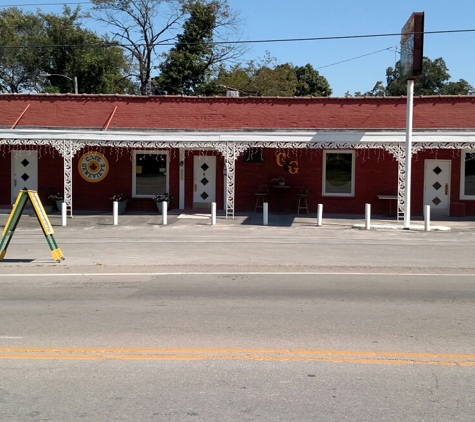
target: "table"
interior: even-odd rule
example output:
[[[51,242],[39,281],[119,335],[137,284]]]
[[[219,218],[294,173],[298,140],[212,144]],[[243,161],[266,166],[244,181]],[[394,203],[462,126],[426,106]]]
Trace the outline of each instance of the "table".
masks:
[[[396,195],[377,195],[379,200],[380,199],[385,200],[389,200],[389,215],[393,216],[392,215],[392,201],[398,199],[398,196]]]
[[[288,185],[272,185],[272,188],[278,189],[279,190],[280,198],[280,206],[279,213],[282,214],[283,212],[283,195],[286,189],[290,188],[290,186]]]

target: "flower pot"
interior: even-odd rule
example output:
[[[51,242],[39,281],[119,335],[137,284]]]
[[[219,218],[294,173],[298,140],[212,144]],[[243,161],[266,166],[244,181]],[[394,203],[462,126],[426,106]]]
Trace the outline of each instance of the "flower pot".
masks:
[[[61,213],[62,211],[62,206],[63,200],[55,200],[56,204],[57,207],[59,212]]]
[[[282,182],[278,182],[279,186],[285,186],[285,181],[280,181]]]
[[[128,201],[126,200],[122,200],[124,201],[118,201],[118,214],[124,214],[126,211],[127,203]]]
[[[157,208],[160,214],[161,213],[162,213],[163,208],[162,206],[162,202],[156,202]]]

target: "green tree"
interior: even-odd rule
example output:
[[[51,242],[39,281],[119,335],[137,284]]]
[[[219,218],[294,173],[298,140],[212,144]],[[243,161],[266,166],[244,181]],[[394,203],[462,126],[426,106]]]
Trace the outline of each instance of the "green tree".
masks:
[[[113,28],[112,38],[120,42],[127,51],[134,68],[133,76],[137,78],[142,96],[150,92],[152,72],[158,68],[161,56],[171,42],[177,41],[177,33],[190,16],[190,11],[196,10],[197,5],[219,5],[219,11],[213,32],[213,37],[220,40],[220,44],[212,44],[213,52],[211,56],[216,64],[239,56],[242,50],[235,44],[225,42],[229,34],[237,32],[239,21],[238,15],[230,9],[226,0],[92,0],[94,5],[92,17],[104,23]],[[186,55],[180,46],[180,53],[176,52],[169,60],[176,63],[186,61],[180,54]],[[187,35],[192,35],[189,27]],[[179,44],[175,44],[176,49]]]
[[[220,6],[219,2],[214,1],[207,4],[197,2],[188,4],[190,16],[183,25],[183,34],[177,36],[177,41],[174,48],[169,51],[164,62],[159,65],[160,75],[155,81],[155,85],[159,93],[191,95],[196,92],[206,79],[214,62],[212,39],[217,20],[217,15]]]
[[[36,76],[42,64],[43,60],[41,55],[42,51],[36,47],[45,43],[45,35],[42,26],[42,19],[33,13],[23,13],[20,9],[14,8],[7,8],[0,11],[0,91],[4,93],[18,93],[24,91],[34,91],[40,89]]]
[[[91,31],[83,28],[79,8],[72,10],[65,6],[62,15],[46,14],[39,11],[34,14],[14,8],[0,10],[0,92],[7,92],[74,92],[74,77],[78,78],[79,92],[94,93],[133,93],[135,88],[127,78],[128,63],[120,48],[111,44],[107,38],[102,39]],[[53,74],[46,79],[40,77],[41,73]]]
[[[414,82],[414,95],[471,95],[475,94],[474,88],[465,80],[461,79],[457,82],[449,82],[450,76],[445,62],[442,58],[438,58],[433,61],[424,56],[423,61],[422,73]],[[399,81],[400,71],[400,61],[398,61],[394,67],[387,68],[386,73],[386,86],[383,85],[382,81],[378,81],[372,91],[366,92],[364,95],[359,92],[355,93],[355,96],[367,95],[368,96],[399,96],[407,94],[407,83]]]
[[[299,96],[329,96],[332,94],[332,90],[326,78],[320,75],[318,71],[313,68],[309,63],[304,66],[297,66],[295,70],[297,78],[297,86],[294,95]]]
[[[236,89],[246,95],[263,96],[326,96],[331,95],[332,91],[327,80],[322,76],[309,64],[302,66],[295,66],[291,63],[277,64],[275,59],[267,52],[265,57],[257,61],[252,60],[244,64],[237,64],[228,69],[221,67],[217,77],[218,85],[223,86],[228,86]]]
[[[64,75],[78,78],[79,93],[134,93],[134,87],[127,77],[129,66],[121,48],[110,42],[107,37],[101,38],[91,31],[82,27],[82,19],[79,8],[72,10],[65,6],[62,15],[38,13],[43,20],[45,33],[49,44],[43,52],[44,60],[42,71],[53,75],[48,78],[49,84],[45,86],[45,90],[51,92],[72,92],[72,82],[66,78],[54,75]]]

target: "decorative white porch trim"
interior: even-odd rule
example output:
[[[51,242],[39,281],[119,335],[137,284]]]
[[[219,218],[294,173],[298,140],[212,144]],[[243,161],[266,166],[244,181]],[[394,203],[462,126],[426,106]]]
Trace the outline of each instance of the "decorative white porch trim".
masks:
[[[111,131],[35,129],[0,129],[0,145],[19,146],[52,146],[64,157],[64,198],[72,215],[72,159],[79,150],[85,147],[103,147],[141,149],[158,149],[177,148],[181,151],[188,149],[213,149],[219,151],[224,158],[226,170],[226,216],[234,216],[235,182],[235,164],[238,157],[248,148],[303,149],[383,149],[393,155],[398,163],[398,217],[404,213],[405,197],[405,131],[357,131],[325,130],[321,131],[291,130],[260,131],[256,130],[230,132],[216,131]],[[412,154],[426,149],[452,149],[456,150],[475,149],[475,131],[432,131],[416,132],[412,133]]]

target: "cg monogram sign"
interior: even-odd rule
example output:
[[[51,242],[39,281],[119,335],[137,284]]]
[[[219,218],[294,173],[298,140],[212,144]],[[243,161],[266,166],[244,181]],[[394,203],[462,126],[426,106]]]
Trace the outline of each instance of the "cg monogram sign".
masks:
[[[87,152],[79,159],[78,168],[80,174],[86,181],[95,183],[101,181],[107,176],[109,168],[108,160],[106,158],[103,154],[96,152]]]
[[[276,161],[278,166],[282,167],[291,174],[298,174],[299,167],[298,166],[298,161],[292,160],[294,161],[288,161],[288,159],[286,153],[278,153],[276,157]]]

